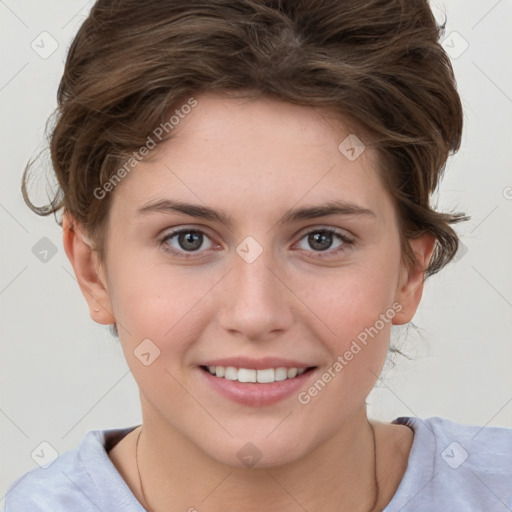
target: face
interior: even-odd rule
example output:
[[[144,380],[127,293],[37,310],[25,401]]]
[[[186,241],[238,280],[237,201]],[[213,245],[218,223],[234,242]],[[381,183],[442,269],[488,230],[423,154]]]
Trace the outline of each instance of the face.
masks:
[[[108,307],[116,321],[125,356],[140,389],[145,422],[183,437],[216,461],[241,466],[239,450],[250,441],[262,455],[260,466],[271,466],[297,460],[334,436],[363,404],[376,381],[386,357],[392,323],[400,323],[408,274],[401,265],[398,225],[394,206],[376,171],[378,163],[376,151],[368,148],[354,161],[338,148],[350,133],[315,109],[268,99],[227,99],[210,93],[197,97],[197,105],[175,128],[174,137],[161,146],[150,161],[141,162],[114,188],[108,224],[103,272]]]

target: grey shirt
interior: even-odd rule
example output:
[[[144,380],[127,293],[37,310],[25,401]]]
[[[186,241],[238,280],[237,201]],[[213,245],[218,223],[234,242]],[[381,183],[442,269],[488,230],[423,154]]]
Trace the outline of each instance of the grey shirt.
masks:
[[[409,417],[399,417],[391,423],[407,425],[414,430],[414,438],[406,471],[394,497],[382,512],[510,512],[512,508],[512,428],[469,426],[438,417],[425,418]],[[107,451],[136,427],[121,429],[97,430],[88,432],[76,448],[61,455],[45,469],[39,467],[18,478],[9,488],[5,502],[5,512],[143,512],[144,510],[108,457]],[[201,512],[201,507],[197,505],[197,510]]]

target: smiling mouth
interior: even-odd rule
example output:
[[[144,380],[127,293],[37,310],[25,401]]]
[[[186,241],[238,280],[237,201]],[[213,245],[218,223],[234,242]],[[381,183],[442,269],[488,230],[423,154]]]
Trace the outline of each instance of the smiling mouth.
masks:
[[[230,366],[226,367],[220,366],[199,366],[205,371],[218,378],[245,383],[270,383],[292,379],[312,370],[317,367],[288,368],[281,367],[262,369],[258,369],[238,368]]]

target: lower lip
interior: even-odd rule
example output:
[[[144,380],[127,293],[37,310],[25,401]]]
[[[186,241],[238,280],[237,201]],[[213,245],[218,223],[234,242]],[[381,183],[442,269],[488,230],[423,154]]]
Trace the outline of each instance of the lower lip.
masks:
[[[313,368],[296,377],[270,383],[244,383],[214,376],[210,373],[202,368],[197,368],[211,387],[225,397],[233,401],[244,405],[253,406],[267,406],[275,404],[289,397],[294,394],[297,394],[314,372]]]

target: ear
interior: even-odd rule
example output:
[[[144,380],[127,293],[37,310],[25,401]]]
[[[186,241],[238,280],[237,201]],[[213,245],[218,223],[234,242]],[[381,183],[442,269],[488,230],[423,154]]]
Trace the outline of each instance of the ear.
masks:
[[[63,243],[66,254],[74,270],[80,288],[88,304],[90,317],[96,322],[100,324],[107,325],[115,323],[115,319],[112,313],[112,309],[106,281],[102,274],[101,267],[97,252],[93,249],[92,245],[78,225],[68,214],[64,214],[62,222],[63,234]]]
[[[416,262],[413,267],[409,269],[403,266],[401,271],[399,287],[396,294],[396,302],[401,305],[401,309],[394,317],[392,323],[398,325],[405,324],[411,321],[415,314],[421,299],[425,277],[425,269],[429,263],[435,247],[436,238],[430,234],[425,234],[418,238],[408,241],[414,254]]]

